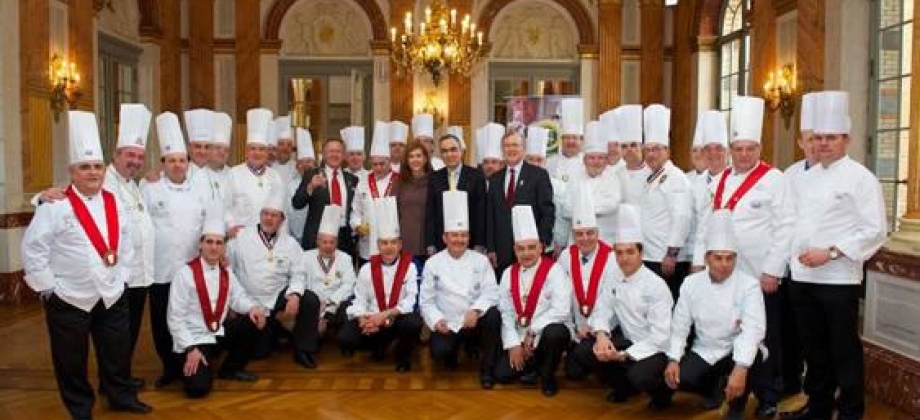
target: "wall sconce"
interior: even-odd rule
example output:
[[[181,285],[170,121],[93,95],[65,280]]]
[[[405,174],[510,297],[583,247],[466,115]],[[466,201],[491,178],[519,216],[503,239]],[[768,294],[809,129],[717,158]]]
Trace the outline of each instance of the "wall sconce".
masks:
[[[292,78],[289,83],[289,111],[293,127],[299,127],[307,129],[311,128],[310,102],[314,102],[315,85],[313,79],[299,78]]]
[[[59,120],[60,114],[70,108],[75,107],[82,94],[79,84],[81,79],[74,62],[70,62],[55,54],[52,58],[49,69],[49,75],[51,86],[51,93],[50,100],[55,122]]]
[[[443,126],[444,116],[437,104],[437,91],[433,89],[429,89],[425,95],[426,99],[420,108],[417,109],[416,114],[432,114],[435,126],[436,127]]]
[[[772,111],[780,110],[780,114],[783,118],[786,130],[790,127],[791,119],[795,112],[795,96],[797,95],[796,78],[796,74],[793,64],[787,63],[775,72],[771,72],[763,87],[764,89],[764,98],[768,107]]]

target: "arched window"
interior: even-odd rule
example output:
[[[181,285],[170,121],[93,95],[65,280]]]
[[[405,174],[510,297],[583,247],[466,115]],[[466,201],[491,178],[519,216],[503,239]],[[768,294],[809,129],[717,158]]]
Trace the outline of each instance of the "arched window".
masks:
[[[719,51],[719,76],[718,93],[719,109],[725,112],[730,112],[733,98],[739,95],[745,95],[749,92],[750,46],[749,24],[746,20],[750,6],[751,0],[726,0],[723,5],[720,28],[720,36],[718,41]]]

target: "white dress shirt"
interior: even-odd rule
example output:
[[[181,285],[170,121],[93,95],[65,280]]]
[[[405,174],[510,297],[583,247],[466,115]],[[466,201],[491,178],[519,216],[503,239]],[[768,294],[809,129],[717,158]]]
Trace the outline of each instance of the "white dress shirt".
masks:
[[[624,351],[634,360],[640,360],[668,350],[673,302],[670,291],[665,282],[653,272],[643,265],[636,273],[628,277],[621,275],[604,284],[598,299],[598,307],[592,314],[588,322],[594,331],[603,331],[609,333],[619,326],[623,334],[633,344]]]
[[[114,194],[118,200],[119,208],[124,210],[126,214],[126,221],[134,228],[131,243],[135,257],[126,266],[130,273],[127,287],[146,287],[154,282],[154,264],[155,236],[153,223],[136,180],[123,178],[116,170],[112,164],[106,170],[103,187]]]
[[[444,320],[451,331],[457,332],[462,329],[465,312],[472,310],[478,310],[483,314],[490,308],[498,305],[499,288],[493,269],[487,257],[475,251],[466,250],[460,258],[454,258],[446,248],[427,259],[423,272],[423,278],[419,295],[419,307],[425,323],[434,331],[437,322]]]
[[[695,336],[690,348],[711,366],[726,356],[731,355],[736,364],[749,367],[753,364],[766,331],[766,320],[763,296],[757,279],[736,269],[729,278],[720,283],[713,282],[707,269],[686,277],[680,289],[679,297],[672,316],[670,340],[668,355],[669,359],[679,361],[684,354],[691,325],[695,328]]]
[[[793,213],[785,202],[787,195],[783,174],[778,169],[771,169],[738,201],[732,213],[732,222],[736,244],[738,249],[737,268],[758,280],[762,274],[768,274],[778,278],[785,276],[789,254]],[[708,218],[712,211],[713,199],[700,215],[698,222],[698,232],[694,252],[693,265],[701,267],[705,265],[705,239]],[[724,207],[751,172],[740,174],[733,170],[727,177],[721,200]],[[717,185],[720,178],[715,178],[712,183]]]
[[[132,235],[134,227],[129,223],[131,217],[116,199],[120,230],[117,253],[117,265],[107,268],[75,215],[69,200],[65,199],[42,205],[38,207],[24,235],[21,248],[26,284],[36,292],[51,291],[64,301],[88,313],[101,299],[106,308],[110,307],[120,298],[131,275],[130,267],[135,256]],[[81,194],[74,188],[78,198],[84,202],[104,241],[108,244],[108,231],[103,200],[101,192],[89,197]]]
[[[351,257],[340,250],[336,250],[334,259],[328,273],[324,271],[318,260],[319,256],[319,249],[313,249],[304,252],[302,257],[304,262],[307,288],[315,293],[321,301],[326,303],[326,313],[334,313],[341,304],[353,296],[356,282],[356,276]],[[325,258],[324,263],[329,264],[329,260]]]
[[[229,280],[228,298],[226,302],[227,306],[223,311],[218,322],[220,326],[216,332],[211,332],[205,322],[191,268],[186,264],[177,271],[172,281],[167,311],[167,322],[173,341],[173,352],[184,353],[189,347],[197,345],[213,344],[217,343],[217,338],[225,334],[223,322],[231,310],[240,314],[247,314],[257,303],[248,296],[237,280],[232,270],[228,270]],[[210,265],[202,259],[201,264],[212,312],[214,311],[219,294],[219,271],[217,265]]]
[[[360,269],[354,291],[355,297],[352,304],[348,307],[347,312],[349,319],[354,319],[362,316],[375,314],[380,312],[374,289],[371,271],[371,263],[367,262]],[[413,312],[418,294],[418,273],[414,263],[410,262],[403,281],[396,307],[400,313],[405,314]],[[384,294],[384,308],[389,302],[393,284],[399,261],[399,258],[391,265],[382,264],[382,270]]]
[[[352,203],[352,208],[349,223],[353,231],[366,222],[370,228],[367,235],[361,236],[358,243],[358,249],[360,257],[366,260],[372,255],[377,254],[377,243],[373,200],[374,198],[369,184],[371,171],[366,176],[360,179],[355,190],[355,197]],[[386,175],[375,180],[376,188],[379,198],[386,196],[388,187],[392,179],[394,185],[396,181],[392,175],[394,173],[389,171]],[[390,195],[393,193],[393,185],[391,188]]]
[[[344,175],[343,176],[344,169],[338,167],[338,182],[340,190],[341,205],[342,209],[340,223],[339,227],[344,227],[347,223],[345,206],[348,204],[347,199],[348,199],[347,188]],[[332,183],[334,179],[334,169],[327,166],[324,166],[323,172],[326,179],[329,196],[329,204],[332,204]]]
[[[824,284],[861,284],[863,263],[874,255],[885,242],[887,235],[886,209],[879,180],[862,165],[845,156],[829,166],[817,165],[808,170],[801,180],[808,188],[807,195],[796,205],[790,268],[795,281]],[[798,256],[809,249],[828,249],[835,246],[843,255],[818,267],[806,267],[799,262]]]
[[[643,164],[639,169],[632,170],[624,167],[624,169],[617,174],[620,176],[621,188],[623,195],[623,203],[631,204],[641,206],[645,193],[647,182],[647,178],[651,175],[652,171],[647,165]]]
[[[158,284],[168,284],[175,275],[175,272],[198,254],[200,237],[205,219],[213,204],[208,197],[208,192],[203,190],[203,184],[187,178],[181,185],[174,184],[164,176],[159,181],[142,185],[142,192],[154,224],[155,232],[154,281]]]
[[[578,328],[588,323],[588,317],[583,316],[575,291],[574,280],[571,270],[571,260],[570,247],[562,251],[556,263],[570,281],[572,291],[571,308],[571,335],[573,341],[580,341],[577,335]],[[601,295],[605,284],[623,276],[616,262],[612,249],[601,274],[595,303],[593,307],[592,314],[598,310],[601,304]],[[594,251],[588,256],[586,262],[584,254],[578,251],[578,255],[581,272],[582,289],[587,298],[591,276],[598,253],[599,243]]]
[[[616,212],[622,200],[622,193],[619,181],[614,170],[606,167],[602,173],[594,177],[590,177],[585,169],[576,174],[572,184],[577,183],[588,187],[593,199],[597,221],[598,234],[601,240],[609,244],[614,243],[616,226]],[[572,230],[573,204],[577,198],[573,196],[577,189],[568,187],[567,197],[556,207],[568,229],[565,240],[567,245],[573,244]]]
[[[691,209],[690,187],[683,172],[669,160],[662,168],[663,172],[650,182],[646,183],[645,191],[641,206],[641,223],[644,240],[643,245],[643,260],[653,262],[661,262],[666,255],[668,248],[672,247],[681,248],[681,253],[687,252],[684,248],[689,229]]]
[[[250,296],[266,309],[267,315],[274,307],[279,295],[286,289],[286,296],[295,293],[302,295],[306,287],[303,252],[297,241],[280,229],[273,239],[273,245],[270,250],[263,242],[257,224],[243,229],[235,239],[229,242],[228,253],[233,269],[243,287]]]
[[[285,184],[278,173],[270,167],[265,167],[262,175],[257,175],[250,170],[245,162],[233,167],[230,171],[230,180],[231,198],[230,211],[224,214],[229,228],[254,225],[259,222],[261,209],[266,197],[273,188],[277,191],[284,191]]]
[[[522,344],[529,330],[534,336],[534,346],[538,344],[543,330],[547,325],[558,323],[570,328],[572,289],[571,284],[564,271],[555,264],[553,264],[544,283],[533,315],[527,327],[520,326],[518,322],[519,318],[514,305],[510,289],[511,279],[511,271],[515,266],[510,266],[504,271],[500,285],[499,309],[502,316],[502,340],[504,349],[509,349]],[[522,268],[519,276],[522,308],[526,308],[527,301],[539,263],[529,268]]]

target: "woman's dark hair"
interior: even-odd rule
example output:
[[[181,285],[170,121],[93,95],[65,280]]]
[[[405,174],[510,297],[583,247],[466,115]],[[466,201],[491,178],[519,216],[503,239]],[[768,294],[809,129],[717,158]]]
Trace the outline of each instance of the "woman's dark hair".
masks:
[[[415,180],[409,167],[409,157],[412,152],[419,149],[425,157],[426,162],[423,168],[423,171],[426,176],[432,172],[431,157],[424,145],[420,141],[412,140],[406,147],[402,159],[400,169],[400,174],[398,182],[401,184],[410,184]]]

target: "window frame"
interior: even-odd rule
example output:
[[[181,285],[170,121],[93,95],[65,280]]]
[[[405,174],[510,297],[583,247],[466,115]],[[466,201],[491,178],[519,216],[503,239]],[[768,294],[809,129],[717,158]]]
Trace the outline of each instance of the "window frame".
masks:
[[[724,28],[725,18],[732,0],[724,0],[719,17],[719,36],[717,40],[717,59],[718,67],[716,88],[716,102],[718,110],[728,115],[732,108],[732,97],[727,100],[727,107],[723,107],[723,94],[722,85],[724,80],[736,76],[738,80],[733,92],[737,95],[746,95],[750,90],[749,81],[750,73],[750,56],[749,52],[751,41],[750,35],[751,31],[749,19],[751,0],[739,0],[741,8],[740,12],[742,21],[740,29],[727,33]],[[723,69],[724,49],[737,40],[740,44],[737,60],[737,72],[725,74]]]
[[[100,137],[105,160],[110,161],[117,142],[117,137],[120,114],[120,104],[125,103],[137,103],[139,99],[139,65],[142,49],[112,36],[99,32],[98,37],[98,86],[97,113],[99,117]],[[130,73],[130,83],[131,89],[126,91],[122,89],[125,85],[122,80],[120,72],[121,68],[128,68]],[[122,93],[128,93],[128,100],[122,100]]]

